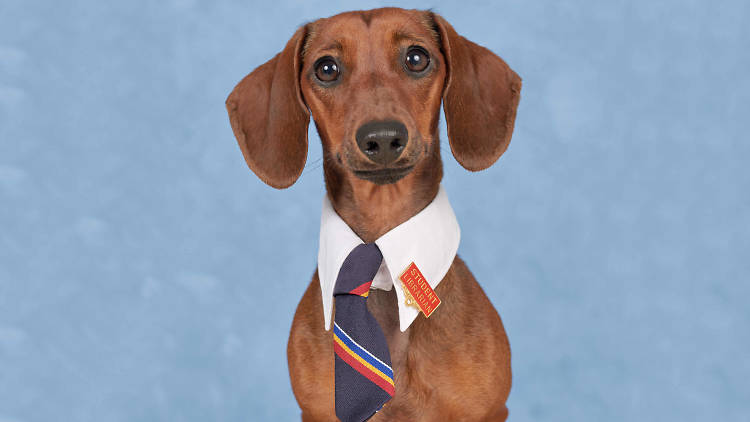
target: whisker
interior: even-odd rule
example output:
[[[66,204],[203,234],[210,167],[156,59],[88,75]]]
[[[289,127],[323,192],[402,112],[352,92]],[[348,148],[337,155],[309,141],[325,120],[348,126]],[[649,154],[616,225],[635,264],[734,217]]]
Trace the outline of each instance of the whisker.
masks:
[[[305,169],[316,166],[323,160],[323,157],[320,157],[320,158],[310,161],[305,165]]]

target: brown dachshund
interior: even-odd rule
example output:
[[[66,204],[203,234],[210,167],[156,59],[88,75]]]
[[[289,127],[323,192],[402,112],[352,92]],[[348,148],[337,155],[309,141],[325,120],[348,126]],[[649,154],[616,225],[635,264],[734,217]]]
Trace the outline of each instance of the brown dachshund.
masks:
[[[247,164],[260,179],[274,188],[288,188],[300,175],[306,162],[308,118],[312,114],[323,145],[325,183],[331,205],[341,217],[364,242],[372,242],[421,211],[437,196],[442,175],[438,122],[441,100],[444,106],[451,150],[458,163],[475,172],[491,166],[509,146],[520,96],[521,79],[504,61],[490,51],[458,35],[446,19],[429,11],[388,8],[350,12],[314,21],[298,29],[281,52],[240,81],[226,101],[232,127]],[[457,256],[435,291],[443,303],[429,319],[419,316],[404,333],[400,331],[395,290],[372,290],[366,305],[385,333],[395,375],[395,396],[371,421],[505,421],[508,413],[505,405],[511,386],[510,348],[501,319],[463,261]],[[332,334],[325,329],[319,280],[317,271],[298,305],[292,326],[287,350],[291,384],[305,421],[337,421],[334,406],[334,358]]]

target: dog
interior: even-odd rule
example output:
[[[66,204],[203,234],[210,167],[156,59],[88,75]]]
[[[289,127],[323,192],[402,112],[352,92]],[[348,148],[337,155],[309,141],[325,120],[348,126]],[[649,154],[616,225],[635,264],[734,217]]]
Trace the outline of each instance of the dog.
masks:
[[[443,176],[438,127],[441,103],[445,112],[450,148],[455,159],[470,172],[488,168],[506,151],[512,135],[522,79],[497,55],[459,35],[443,17],[430,11],[387,8],[348,12],[300,26],[281,52],[241,80],[225,101],[231,125],[248,166],[265,183],[280,190],[296,182],[306,163],[308,122],[311,114],[322,142],[326,191],[324,212],[362,243],[377,242],[399,227],[407,226],[439,200],[447,203],[440,182]],[[383,249],[385,278],[393,285],[369,290],[366,306],[381,328],[391,356],[395,394],[370,420],[375,421],[505,421],[508,414],[506,402],[511,386],[510,348],[501,318],[463,261],[446,244],[457,245],[457,225],[454,234],[431,243],[417,237],[406,239],[427,248],[447,253],[443,271],[432,271],[440,278],[432,281],[426,269],[424,277],[441,304],[431,316],[414,304],[416,298],[403,282],[403,274],[388,278],[387,274],[401,272],[405,268],[392,268],[394,260]],[[318,268],[297,307],[288,341],[287,356],[292,387],[304,422],[335,421],[334,335],[328,329],[331,308],[320,279],[334,277],[338,268],[321,268],[328,261],[321,249]],[[427,224],[421,216],[419,236],[433,237],[431,226],[442,227],[441,217]],[[453,214],[445,210],[446,222]],[[403,298],[413,306],[404,308]],[[325,236],[321,227],[321,247]]]

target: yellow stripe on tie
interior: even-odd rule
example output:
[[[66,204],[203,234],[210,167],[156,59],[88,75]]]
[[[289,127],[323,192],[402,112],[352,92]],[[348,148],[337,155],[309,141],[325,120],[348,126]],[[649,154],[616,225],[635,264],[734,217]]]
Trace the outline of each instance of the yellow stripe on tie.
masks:
[[[392,385],[394,385],[394,381],[391,378],[362,358],[348,347],[338,336],[334,334],[334,341],[345,351],[353,357],[359,362],[370,370],[377,375],[382,378],[387,382]]]
[[[365,297],[368,297],[369,295],[369,290],[364,293],[359,296]]]

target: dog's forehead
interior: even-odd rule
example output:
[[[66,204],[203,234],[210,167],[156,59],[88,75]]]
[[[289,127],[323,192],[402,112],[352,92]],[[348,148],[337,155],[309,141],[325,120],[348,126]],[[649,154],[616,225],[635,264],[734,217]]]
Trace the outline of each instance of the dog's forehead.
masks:
[[[342,49],[350,48],[359,43],[377,41],[393,41],[394,43],[404,39],[427,44],[437,44],[438,36],[429,12],[414,10],[406,10],[394,8],[386,8],[366,11],[347,12],[327,18],[320,19],[308,24],[308,32],[303,50],[305,55],[309,52],[313,54],[317,51],[337,48]]]

